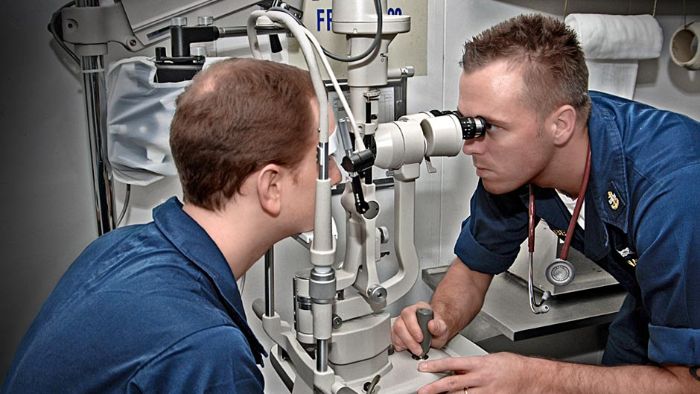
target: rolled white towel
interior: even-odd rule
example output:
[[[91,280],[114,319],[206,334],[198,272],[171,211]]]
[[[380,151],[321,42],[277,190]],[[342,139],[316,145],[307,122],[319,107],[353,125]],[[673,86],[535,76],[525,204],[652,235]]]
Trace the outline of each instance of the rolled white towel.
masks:
[[[652,59],[660,56],[663,39],[662,29],[654,17],[650,15],[616,15],[594,14],[570,14],[565,19],[565,23],[576,32],[583,49],[586,59]]]

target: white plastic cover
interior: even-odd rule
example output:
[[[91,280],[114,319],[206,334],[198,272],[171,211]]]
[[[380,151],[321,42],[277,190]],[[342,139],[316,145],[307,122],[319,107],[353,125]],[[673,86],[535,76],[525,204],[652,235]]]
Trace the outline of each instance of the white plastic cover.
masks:
[[[119,182],[142,186],[150,185],[166,176],[176,176],[176,170],[169,147],[169,130],[171,121],[175,111],[175,100],[191,82],[187,81],[172,83],[153,83],[156,67],[152,60],[146,57],[135,57],[118,61],[111,66],[106,76],[107,92],[107,132],[108,154],[115,179]],[[207,58],[204,68],[223,58]]]
[[[107,90],[107,131],[108,153],[114,176],[118,182],[142,186],[150,185],[166,176],[177,176],[169,145],[169,134],[170,124],[175,112],[175,102],[177,98],[192,81],[172,83],[153,83],[156,67],[152,60],[146,57],[135,57],[118,61],[111,66],[106,76]],[[338,133],[333,133],[329,139],[330,154],[336,156],[344,152],[337,152]],[[207,57],[204,68],[225,58]],[[348,175],[340,168],[344,181]]]

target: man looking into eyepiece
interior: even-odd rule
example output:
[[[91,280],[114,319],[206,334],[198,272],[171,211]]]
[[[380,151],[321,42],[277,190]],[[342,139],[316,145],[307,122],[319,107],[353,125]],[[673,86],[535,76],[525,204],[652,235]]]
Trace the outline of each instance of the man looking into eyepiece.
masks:
[[[587,90],[588,71],[576,35],[560,21],[540,15],[519,16],[488,29],[465,44],[458,110],[465,116],[482,116],[491,126],[484,136],[465,142],[464,152],[471,156],[480,181],[471,201],[470,217],[465,220],[455,247],[456,258],[429,302],[436,318],[429,323],[433,346],[439,348],[460,331],[478,314],[493,276],[508,269],[528,234],[529,185],[532,185],[537,219],[544,219],[551,228],[566,231],[572,215],[562,199],[577,199],[587,171],[591,177],[584,190],[583,220],[576,218],[572,245],[615,277],[629,293],[611,328],[602,366],[580,365],[504,353],[423,362],[418,369],[427,372],[452,371],[456,373],[422,388],[420,394],[467,390],[471,393],[534,392],[563,393],[700,392],[700,381],[696,367],[700,362],[700,221],[700,124],[688,117],[613,96]],[[415,317],[415,308],[429,306],[423,302],[404,309],[391,330],[394,348],[419,354],[422,335]]]
[[[265,353],[247,323],[236,281],[278,240],[314,227],[315,181],[319,171],[317,156],[319,108],[308,72],[287,65],[252,59],[224,60],[199,73],[179,99],[171,128],[170,144],[183,189],[184,205],[174,197],[153,210],[154,222],[116,229],[93,242],[74,262],[49,297],[19,347],[2,390],[8,393],[210,392],[262,393],[264,380],[257,366]],[[339,180],[337,167],[330,166],[332,182]]]

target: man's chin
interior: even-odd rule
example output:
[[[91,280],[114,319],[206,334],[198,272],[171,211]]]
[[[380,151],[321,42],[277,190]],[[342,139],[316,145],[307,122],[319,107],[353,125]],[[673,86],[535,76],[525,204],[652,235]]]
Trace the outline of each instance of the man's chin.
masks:
[[[296,234],[296,237],[300,240],[308,244],[312,243],[313,237],[313,227],[312,225],[310,230],[300,232]]]
[[[482,179],[482,183],[485,190],[489,193],[495,195],[500,195],[507,194],[519,188],[511,184],[507,184],[494,182],[489,182]]]

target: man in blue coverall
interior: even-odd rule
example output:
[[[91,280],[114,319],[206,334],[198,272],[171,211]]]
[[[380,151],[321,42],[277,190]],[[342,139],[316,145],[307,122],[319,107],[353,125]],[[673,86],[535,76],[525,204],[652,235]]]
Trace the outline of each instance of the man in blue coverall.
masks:
[[[602,366],[582,365],[504,353],[422,362],[419,371],[455,371],[450,375],[420,389],[419,394],[453,391],[472,393],[681,393],[700,392],[700,284],[700,123],[685,116],[601,93],[587,91],[588,72],[577,38],[561,21],[539,15],[519,16],[488,29],[465,44],[458,109],[464,116],[481,116],[491,125],[484,136],[465,142],[464,152],[471,156],[480,181],[471,200],[470,216],[465,220],[455,247],[456,258],[429,302],[436,318],[429,325],[434,347],[441,347],[478,314],[493,275],[503,272],[511,265],[528,234],[530,193],[534,202],[535,220],[541,219],[558,232],[566,232],[573,216],[565,201],[583,197],[582,215],[573,220],[575,228],[571,245],[612,274],[629,293],[611,328]],[[415,308],[429,306],[423,302],[404,309],[391,330],[394,348],[419,354],[422,335],[415,317]]]
[[[199,73],[177,101],[177,109],[171,125],[170,144],[183,189],[184,205],[174,197],[154,209],[152,223],[119,228],[97,239],[78,257],[54,289],[20,345],[1,391],[11,393],[27,392],[36,393],[181,392],[262,393],[264,385],[259,367],[265,352],[248,326],[236,281],[277,241],[313,227],[315,182],[318,174],[317,154],[319,112],[309,73],[291,66],[253,59],[224,60]],[[337,167],[330,167],[333,182],[339,179]]]

